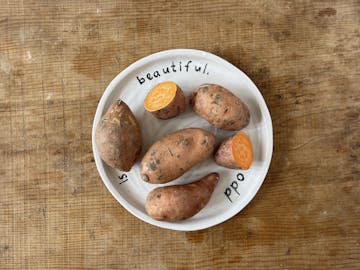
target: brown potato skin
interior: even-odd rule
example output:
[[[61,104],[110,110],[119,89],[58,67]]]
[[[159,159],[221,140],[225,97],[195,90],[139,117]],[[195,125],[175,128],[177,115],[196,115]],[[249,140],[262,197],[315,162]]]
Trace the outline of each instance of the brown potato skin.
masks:
[[[168,186],[156,188],[148,194],[145,205],[145,209],[149,216],[156,220],[177,221],[186,219],[191,217],[198,213],[202,209],[204,208],[210,199],[213,192],[218,181],[219,177],[218,173],[211,173],[189,184]]]
[[[186,106],[186,102],[185,97],[183,91],[179,88],[181,87],[177,86],[176,94],[173,100],[165,107],[159,110],[152,112],[151,113],[156,117],[164,120],[176,117],[177,116],[181,113],[185,111]]]
[[[193,92],[190,100],[190,104],[194,112],[206,120],[211,124],[218,128],[228,130],[239,130],[248,125],[250,118],[250,114],[247,105],[231,92],[220,85],[212,84],[203,84]]]
[[[142,141],[140,126],[130,109],[125,102],[118,100],[111,105],[105,114],[98,123],[95,134],[95,140],[99,155],[106,164],[114,168],[124,171],[129,171],[134,164],[141,151]]]
[[[232,137],[229,138],[224,140],[223,140],[217,150],[214,156],[215,161],[218,165],[232,169],[238,169],[240,168],[237,164],[232,155],[232,150],[231,152],[232,146]]]
[[[179,177],[194,166],[209,157],[213,152],[215,144],[215,137],[211,132],[198,128],[186,128],[167,135],[152,145],[142,159],[140,167],[140,173],[143,180],[150,183],[157,184],[165,183],[173,180]]]

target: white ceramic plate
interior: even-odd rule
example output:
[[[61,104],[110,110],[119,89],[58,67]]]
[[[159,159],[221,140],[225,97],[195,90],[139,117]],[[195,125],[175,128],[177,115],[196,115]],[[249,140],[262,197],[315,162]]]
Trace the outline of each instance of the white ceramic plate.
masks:
[[[258,89],[248,76],[228,62],[210,53],[202,51],[189,49],[177,49],[159,52],[138,60],[116,76],[106,89],[98,105],[93,123],[92,140],[94,156],[97,168],[102,179],[108,189],[121,205],[138,218],[148,223],[164,228],[185,231],[190,231],[204,229],[220,223],[232,217],[244,208],[256,194],[266,175],[271,161],[273,145],[272,123],[270,115],[264,100]],[[251,117],[249,125],[242,131],[248,134],[253,145],[254,157],[253,164],[249,170],[233,170],[218,166],[212,159],[207,160],[193,168],[178,179],[164,185],[171,185],[191,182],[211,172],[219,172],[220,180],[208,204],[196,215],[189,219],[179,222],[167,222],[154,220],[146,214],[144,206],[147,194],[158,185],[146,183],[140,178],[139,169],[139,159],[130,172],[125,173],[109,167],[101,160],[96,147],[94,137],[96,125],[111,103],[120,98],[126,102],[140,123],[143,140],[143,149],[141,157],[153,143],[166,134],[181,129],[189,127],[199,127],[211,131],[216,137],[218,142],[234,133],[215,128],[197,115],[187,106],[186,111],[176,118],[168,120],[158,120],[143,109],[143,101],[147,93],[155,84],[169,80],[176,82],[183,90],[187,98],[187,104],[192,91],[203,83],[214,83],[219,84],[230,90],[248,105]]]

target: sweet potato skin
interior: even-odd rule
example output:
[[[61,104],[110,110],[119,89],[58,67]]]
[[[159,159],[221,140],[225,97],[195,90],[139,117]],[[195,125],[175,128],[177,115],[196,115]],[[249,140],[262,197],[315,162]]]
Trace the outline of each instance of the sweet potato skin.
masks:
[[[152,145],[142,159],[140,167],[140,173],[143,180],[150,183],[157,184],[166,183],[179,177],[191,168],[202,161],[209,157],[213,152],[215,144],[215,137],[211,132],[198,128],[186,128],[167,135]]]
[[[95,140],[99,155],[106,164],[114,168],[124,171],[129,171],[134,164],[141,151],[142,141],[140,126],[130,109],[125,102],[118,100],[112,104],[98,123],[95,134]]]
[[[232,169],[238,169],[239,167],[233,158],[231,149],[232,147],[232,137],[229,138],[224,140],[223,140],[218,148],[215,153],[214,158],[215,161],[218,165]]]
[[[152,112],[151,113],[157,118],[165,120],[168,119],[173,118],[177,116],[181,113],[185,111],[186,105],[185,97],[183,91],[179,88],[181,87],[177,86],[176,94],[173,100],[165,107],[159,110]]]
[[[145,209],[149,216],[156,220],[177,221],[186,219],[191,217],[198,213],[202,209],[204,208],[210,199],[218,181],[219,177],[218,173],[211,173],[189,184],[168,186],[156,188],[148,194],[145,206]]]
[[[248,125],[250,118],[250,114],[247,105],[231,92],[220,85],[212,84],[204,84],[197,88],[193,93],[190,99],[190,104],[195,113],[196,113],[203,118],[216,127],[228,130],[239,130]]]

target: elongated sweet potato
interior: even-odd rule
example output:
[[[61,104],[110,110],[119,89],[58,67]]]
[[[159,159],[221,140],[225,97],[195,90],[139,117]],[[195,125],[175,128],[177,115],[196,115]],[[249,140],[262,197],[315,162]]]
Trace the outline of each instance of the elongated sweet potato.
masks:
[[[140,173],[143,180],[147,182],[156,184],[169,182],[179,177],[194,166],[210,156],[214,149],[215,139],[214,135],[208,131],[198,128],[187,128],[167,135],[152,145],[142,159],[140,167]]]
[[[213,192],[218,181],[219,177],[218,173],[210,173],[204,177],[195,181],[195,182],[189,184],[168,186],[157,188],[153,190],[148,194],[145,206],[146,211],[149,216],[157,220],[176,221],[183,220],[191,217],[198,213],[202,209],[204,208],[210,199]]]
[[[228,130],[239,130],[245,127],[249,123],[250,115],[248,108],[245,103],[232,93],[230,91],[219,85],[213,84],[204,84],[194,91],[190,100],[190,104],[195,113],[196,113],[216,127]]]
[[[235,169],[249,169],[251,165],[253,158],[252,145],[250,140],[248,136],[243,132],[239,132],[233,136],[223,141],[216,152],[215,157],[215,162],[220,165],[228,168]]]
[[[147,95],[144,101],[144,107],[147,111],[151,112],[154,116],[160,119],[167,119],[175,117],[181,113],[185,111],[186,104],[185,99],[183,92],[178,85],[171,81],[167,81],[158,84],[153,87]]]
[[[125,171],[129,171],[134,164],[141,151],[142,141],[140,127],[135,117],[125,102],[118,100],[111,105],[103,117],[102,117],[97,126],[95,136],[96,145],[100,156],[105,163],[112,167]]]

